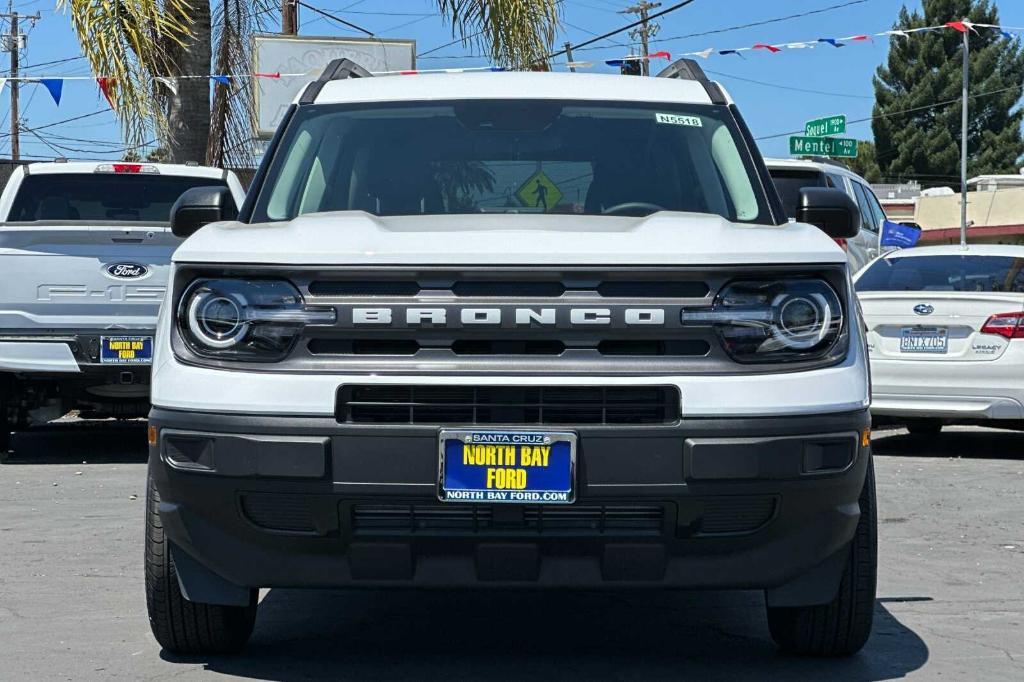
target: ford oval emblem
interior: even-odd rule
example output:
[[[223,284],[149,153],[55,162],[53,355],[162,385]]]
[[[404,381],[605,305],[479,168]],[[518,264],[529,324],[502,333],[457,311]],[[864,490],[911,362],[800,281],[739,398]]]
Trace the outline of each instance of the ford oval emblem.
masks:
[[[127,262],[112,264],[106,267],[106,273],[112,277],[119,279],[138,279],[147,275],[149,271],[147,267],[140,264]]]
[[[934,311],[934,307],[931,305],[922,303],[915,306],[913,310],[916,314],[921,315],[931,315]]]

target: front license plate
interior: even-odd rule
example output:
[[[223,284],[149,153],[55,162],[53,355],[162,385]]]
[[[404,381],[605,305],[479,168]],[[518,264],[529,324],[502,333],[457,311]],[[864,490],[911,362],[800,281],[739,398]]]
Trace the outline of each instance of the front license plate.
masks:
[[[100,364],[151,364],[153,355],[153,338],[137,336],[116,336],[114,337],[101,337],[100,350]]]
[[[439,498],[445,502],[536,504],[570,504],[575,498],[576,434],[565,432],[482,431],[441,430],[439,437]]]
[[[906,353],[921,353],[944,354],[948,352],[948,337],[946,329],[928,328],[903,328],[900,342],[900,351]]]

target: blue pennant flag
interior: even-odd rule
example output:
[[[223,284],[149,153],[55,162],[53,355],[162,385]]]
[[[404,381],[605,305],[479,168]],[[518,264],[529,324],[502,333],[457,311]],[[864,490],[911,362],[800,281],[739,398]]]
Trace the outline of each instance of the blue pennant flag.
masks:
[[[212,75],[211,79],[222,85],[229,86],[231,85],[231,80],[229,76],[225,75]]]
[[[1005,31],[1000,31],[1003,37],[1004,37],[1009,40],[1013,40],[1015,36],[1011,32],[1007,31],[1003,30]]]
[[[919,227],[912,226],[885,220],[882,227],[881,234],[880,245],[892,247],[909,248],[915,246],[919,240],[922,232]]]
[[[838,48],[846,45],[834,38],[819,38],[818,41],[820,43],[826,43]]]
[[[39,79],[38,82],[44,86],[49,92],[57,105],[60,105],[64,80],[62,79]]]
[[[732,49],[724,50],[719,51],[719,55],[725,55],[734,54],[742,58],[744,57],[738,50]]]
[[[610,60],[605,60],[605,64],[609,66],[616,67],[616,66],[621,67],[625,62],[625,60],[619,59],[614,59]]]

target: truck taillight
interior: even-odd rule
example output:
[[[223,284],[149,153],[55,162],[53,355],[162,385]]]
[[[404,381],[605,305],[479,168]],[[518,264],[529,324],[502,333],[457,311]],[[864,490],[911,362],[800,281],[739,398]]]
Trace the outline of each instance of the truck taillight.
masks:
[[[981,329],[982,333],[996,334],[1004,337],[1008,339],[1020,338],[1024,338],[1024,312],[1010,312],[990,316]]]
[[[846,239],[838,238],[834,239],[834,240],[837,245],[845,251],[847,250],[847,241]]]
[[[115,163],[113,164],[103,164],[96,167],[95,172],[100,173],[127,174],[159,174],[159,170],[156,166],[143,164],[127,163]]]

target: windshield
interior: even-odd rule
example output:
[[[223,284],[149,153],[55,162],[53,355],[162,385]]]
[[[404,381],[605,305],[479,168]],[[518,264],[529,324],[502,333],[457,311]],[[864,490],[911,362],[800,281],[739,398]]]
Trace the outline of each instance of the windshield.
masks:
[[[974,292],[1024,292],[1024,258],[996,256],[976,256],[939,255],[935,256],[893,257],[878,260],[861,275],[856,284],[856,290],[861,292],[878,291],[951,291]]]
[[[750,159],[727,108],[707,105],[565,102],[546,100],[467,101],[299,107],[278,149],[252,218],[254,222],[287,220],[303,214],[331,211],[360,210],[382,216],[496,213],[618,215],[640,216],[663,210],[716,214],[733,221],[769,223],[769,214]]]
[[[23,178],[15,197],[8,222],[52,221],[65,222],[101,222],[118,221],[156,223],[169,223],[171,207],[185,191],[195,187],[208,186],[227,187],[223,180],[207,178],[130,174],[107,174],[101,173],[79,174],[54,174],[28,175]]]

